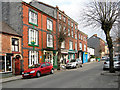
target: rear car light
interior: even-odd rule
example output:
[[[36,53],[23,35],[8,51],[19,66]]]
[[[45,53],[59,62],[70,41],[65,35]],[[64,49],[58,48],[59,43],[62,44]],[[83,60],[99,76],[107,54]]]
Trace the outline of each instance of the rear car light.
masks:
[[[107,64],[105,61],[104,64]]]

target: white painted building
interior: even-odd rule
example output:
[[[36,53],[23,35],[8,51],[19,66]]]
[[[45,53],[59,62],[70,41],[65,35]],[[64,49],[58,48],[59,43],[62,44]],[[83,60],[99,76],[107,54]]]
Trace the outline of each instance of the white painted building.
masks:
[[[87,47],[88,55],[88,60],[89,58],[91,62],[92,61],[95,61],[95,58],[91,58],[91,60],[90,57],[91,55],[95,55],[94,52],[95,52],[94,49],[95,48]]]

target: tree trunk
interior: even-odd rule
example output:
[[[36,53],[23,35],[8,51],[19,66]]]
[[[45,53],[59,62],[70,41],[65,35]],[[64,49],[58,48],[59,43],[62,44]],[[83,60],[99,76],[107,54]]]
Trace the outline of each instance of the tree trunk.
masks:
[[[109,56],[110,60],[109,67],[110,65],[109,69],[110,74],[111,73],[115,73],[114,65],[113,56],[113,47],[112,40],[110,36],[110,30],[107,31],[107,30],[104,31],[106,35],[106,40],[108,45],[109,51]]]
[[[57,70],[60,70],[60,64],[61,52],[61,42],[58,47],[58,53],[57,57],[58,55],[57,60],[57,66],[58,64]]]

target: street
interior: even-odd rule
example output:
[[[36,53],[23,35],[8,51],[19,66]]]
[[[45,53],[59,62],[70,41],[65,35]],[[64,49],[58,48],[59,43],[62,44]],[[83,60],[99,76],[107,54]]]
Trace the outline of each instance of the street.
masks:
[[[92,63],[84,64],[84,66],[82,68],[72,69],[67,70],[54,73],[55,74],[45,75],[43,76],[38,78],[24,79],[13,81],[1,84],[4,86],[1,88],[118,88],[118,76],[112,75],[101,75],[102,69],[102,63],[104,62],[90,62]]]

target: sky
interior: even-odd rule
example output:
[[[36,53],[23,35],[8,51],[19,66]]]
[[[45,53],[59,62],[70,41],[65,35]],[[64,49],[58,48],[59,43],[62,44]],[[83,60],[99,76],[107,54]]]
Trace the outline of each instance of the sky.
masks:
[[[88,38],[95,34],[99,35],[97,36],[103,39],[104,41],[105,39],[105,35],[102,30],[98,28],[97,30],[91,27],[84,27],[82,24],[81,26],[79,18],[80,16],[80,12],[82,11],[86,4],[90,2],[92,0],[37,0],[40,1],[49,5],[51,5],[55,7],[56,7],[56,4],[59,8],[59,9],[63,11],[70,17],[79,24],[78,29],[88,35]],[[32,0],[22,0],[28,3]]]

